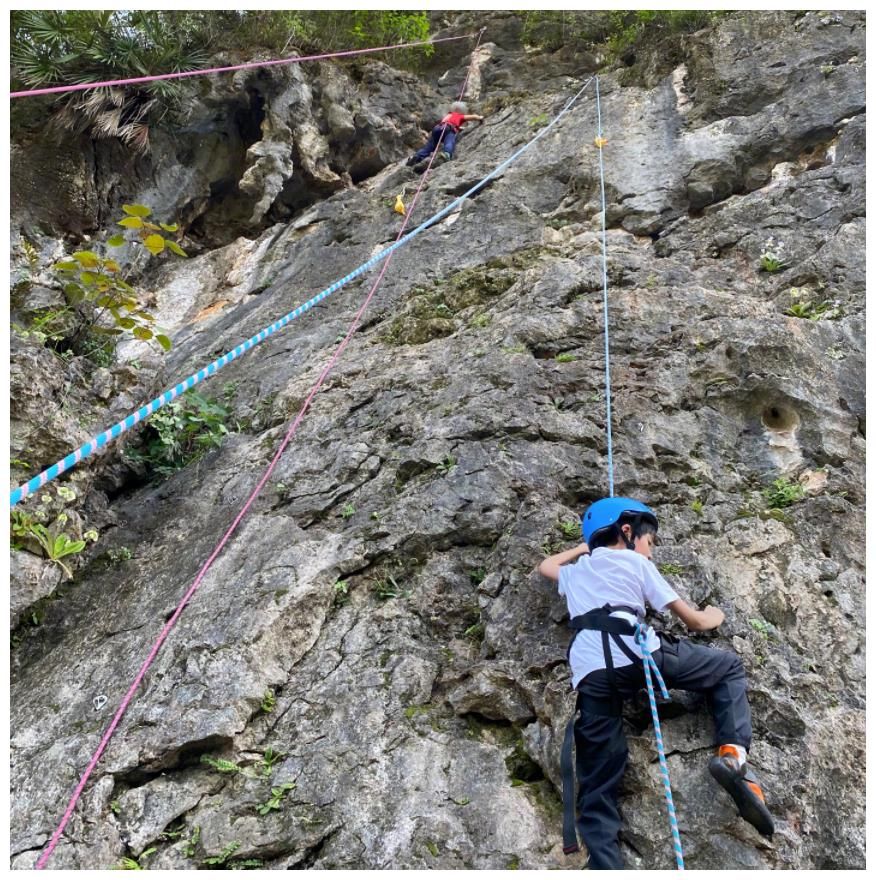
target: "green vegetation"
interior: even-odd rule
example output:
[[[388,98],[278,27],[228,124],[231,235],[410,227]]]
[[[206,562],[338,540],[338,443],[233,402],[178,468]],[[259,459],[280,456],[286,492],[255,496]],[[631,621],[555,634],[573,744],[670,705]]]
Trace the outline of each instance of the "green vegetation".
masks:
[[[159,474],[166,476],[201,458],[212,448],[218,448],[229,431],[225,424],[231,413],[226,405],[190,390],[155,413],[146,422],[146,430],[143,436],[144,446],[138,449],[129,449],[124,453],[130,461],[147,465]]]
[[[355,508],[352,504],[348,503],[343,508],[341,512],[341,517],[346,520],[352,517],[355,513]]]
[[[138,860],[127,857],[123,857],[116,869],[125,870],[142,870],[143,867]],[[156,851],[156,847],[151,847],[140,854],[139,859],[141,861]]]
[[[659,571],[664,575],[680,575],[685,571],[685,567],[680,565],[669,563],[665,563],[658,566]]]
[[[261,767],[260,775],[265,778],[269,778],[273,771],[274,765],[280,761],[284,757],[284,753],[274,752],[272,748],[268,747],[265,751],[259,766]]]
[[[479,621],[465,629],[463,635],[468,638],[477,643],[479,643],[483,641],[485,637],[485,625],[483,621]]]
[[[156,327],[155,318],[142,307],[140,293],[123,278],[124,267],[107,253],[101,254],[94,250],[77,250],[52,266],[61,301],[59,305],[27,309],[31,280],[20,282],[14,291],[14,308],[23,310],[28,317],[27,327],[13,322],[12,328],[21,338],[31,338],[41,345],[47,345],[66,361],[76,355],[86,357],[96,367],[112,365],[117,338],[126,333],[140,340],[155,343],[164,351],[171,349],[171,340]],[[124,217],[119,222],[125,229],[135,231],[135,240],[128,240],[123,231],[108,238],[105,245],[110,248],[126,245],[142,247],[154,256],[166,252],[185,257],[185,253],[175,241],[160,234],[178,232],[178,224],[154,223],[148,219],[152,209],[142,205],[123,205]],[[20,247],[29,261],[33,255],[24,239]]]
[[[468,571],[469,578],[473,586],[479,586],[483,581],[486,576],[486,571],[483,567]]]
[[[695,499],[691,504],[692,510],[698,514],[701,514],[703,510],[703,502],[699,499]]]
[[[224,865],[233,854],[241,845],[238,841],[233,841],[225,846],[219,855],[206,858],[202,861],[202,865],[216,865],[220,866]]]
[[[263,803],[257,805],[257,812],[263,816],[274,810],[279,811],[282,803],[288,793],[296,787],[295,783],[287,782],[271,788],[271,797]]]
[[[217,759],[207,755],[201,755],[200,762],[206,764],[221,773],[229,774],[238,773],[241,769],[236,763],[222,759]]]
[[[267,689],[262,699],[260,706],[261,710],[266,713],[272,712],[276,705],[276,697],[274,691],[271,689]]]
[[[128,547],[122,546],[122,547],[111,549],[106,554],[108,561],[115,565],[121,564],[121,562],[129,560],[133,557],[132,551]]]
[[[406,707],[404,711],[405,718],[411,720],[417,716],[423,714],[428,714],[433,707],[429,704],[423,705],[414,705]]]
[[[349,600],[349,585],[347,580],[337,580],[333,587],[333,605],[338,606],[342,606],[347,604]]]
[[[766,245],[759,256],[760,268],[768,273],[776,273],[787,267],[785,259],[784,244],[782,241],[776,243],[773,237],[767,239]]]
[[[560,353],[555,356],[555,360],[559,363],[565,363],[572,362],[576,360],[576,356],[567,352],[563,352],[565,353]]]
[[[387,573],[385,577],[375,580],[372,586],[372,590],[377,598],[382,601],[395,598],[408,598],[411,594],[411,590],[402,589],[398,584],[392,574]]]
[[[61,511],[49,526],[39,519],[48,515],[44,512],[29,513],[19,509],[12,509],[11,514],[10,536],[12,549],[27,550],[50,560],[58,565],[71,580],[73,571],[61,560],[65,557],[80,553],[86,547],[86,540],[97,540],[97,532],[93,530],[86,531],[82,539],[75,539],[61,530],[68,520],[68,516]]]
[[[804,487],[800,483],[793,482],[781,476],[773,482],[770,486],[763,490],[763,496],[765,501],[770,508],[783,508],[803,499],[806,494]]]
[[[437,466],[435,467],[439,474],[445,476],[451,472],[455,467],[457,463],[457,459],[453,456],[447,454]]]
[[[769,637],[774,630],[773,626],[767,622],[759,619],[749,619],[749,623],[754,630],[762,635]]]
[[[572,539],[580,537],[581,533],[581,523],[575,520],[566,520],[558,523],[557,526],[565,538]]]
[[[383,10],[321,11],[237,10],[210,11],[146,10],[32,10],[12,12],[12,82],[15,89],[126,78],[196,69],[206,66],[215,52],[252,53],[257,49],[293,55],[292,48],[319,51],[427,40],[430,32],[427,13]],[[168,114],[178,117],[191,90],[184,80],[162,80],[115,89],[83,90],[59,98],[53,124],[95,138],[118,138],[131,149],[142,152],[149,148],[150,127]],[[435,52],[432,45],[389,53],[392,63],[413,64]]]
[[[620,56],[627,50],[646,40],[654,41],[668,35],[682,35],[694,32],[710,24],[719,13],[697,10],[654,11],[646,10],[625,11],[590,10],[581,12],[561,11],[524,11],[523,41],[529,45],[553,51],[560,48],[587,49],[600,48],[606,51],[612,59]]]
[[[823,319],[833,319],[843,316],[839,300],[820,300],[816,299],[809,288],[802,288],[792,287],[789,292],[793,301],[785,311],[786,315],[809,320],[817,321]]]

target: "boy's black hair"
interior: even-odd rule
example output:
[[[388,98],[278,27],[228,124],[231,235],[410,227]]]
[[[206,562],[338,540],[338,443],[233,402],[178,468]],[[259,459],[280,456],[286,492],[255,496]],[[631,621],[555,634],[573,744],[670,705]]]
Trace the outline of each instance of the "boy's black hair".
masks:
[[[625,515],[613,526],[601,529],[592,536],[589,546],[591,550],[601,547],[607,547],[615,545],[618,541],[622,541],[632,550],[632,543],[635,539],[648,534],[656,534],[657,530],[651,521],[639,515]],[[632,529],[631,540],[627,541],[621,530],[622,525],[630,525]]]

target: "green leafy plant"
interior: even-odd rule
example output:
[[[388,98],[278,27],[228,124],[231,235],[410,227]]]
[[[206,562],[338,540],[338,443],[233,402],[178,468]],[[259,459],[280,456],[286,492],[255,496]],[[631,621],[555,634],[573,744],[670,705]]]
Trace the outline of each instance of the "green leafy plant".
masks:
[[[121,811],[121,808],[118,800],[114,800],[109,805],[110,809],[115,815],[119,815]]]
[[[107,551],[107,559],[115,565],[121,564],[121,562],[129,560],[133,557],[132,551],[127,546],[121,546]]]
[[[155,852],[157,848],[153,847],[142,852],[139,857],[139,860],[127,857],[123,857],[116,869],[127,870],[142,870],[143,866],[139,863],[148,856]]]
[[[188,858],[192,858],[194,855],[200,839],[200,826],[198,825],[193,827],[191,838],[186,843],[183,849],[183,851]]]
[[[261,771],[260,775],[265,778],[269,778],[273,771],[274,765],[284,758],[284,753],[275,752],[272,748],[268,747],[265,751],[260,762]]]
[[[485,313],[481,313],[473,318],[470,322],[470,327],[479,329],[487,327],[491,323],[491,319],[489,315]]]
[[[770,486],[763,490],[763,496],[765,501],[770,508],[784,508],[804,498],[806,494],[805,489],[800,483],[793,482],[784,477],[778,477]]]
[[[126,455],[130,461],[145,463],[161,475],[168,475],[203,457],[210,449],[218,448],[229,431],[225,423],[231,413],[225,404],[202,396],[194,391],[190,391],[154,414],[146,421],[147,430],[144,435],[145,448],[127,450]]]
[[[86,547],[86,540],[74,540],[68,535],[60,531],[60,527],[67,521],[66,514],[60,514],[49,528],[24,511],[12,510],[10,529],[14,548],[36,550],[41,555],[55,563],[64,571],[68,578],[72,579],[72,570],[62,561],[64,557],[79,553]]]
[[[221,773],[231,774],[240,772],[240,768],[236,763],[223,759],[217,759],[207,755],[202,755],[199,762],[206,764]]]
[[[823,319],[834,319],[842,316],[840,300],[817,300],[809,289],[792,287],[789,292],[794,301],[788,307],[785,311],[787,315],[803,319],[817,321]]]
[[[564,520],[557,524],[558,529],[562,532],[563,536],[568,539],[573,539],[580,536],[581,532],[581,526],[579,522],[574,520]]]
[[[271,788],[271,797],[263,803],[257,805],[257,812],[263,816],[274,810],[280,811],[282,802],[288,793],[296,787],[295,783],[287,782]]]
[[[776,243],[774,237],[769,237],[759,257],[760,265],[761,269],[769,273],[775,273],[788,266],[785,260],[784,243],[780,242]]]
[[[464,632],[464,636],[476,642],[482,642],[485,636],[485,625],[482,620],[468,627]]]
[[[657,566],[662,575],[681,575],[685,570],[684,566],[670,563],[664,563]]]
[[[540,128],[548,122],[548,116],[545,112],[531,118],[528,123],[531,128]]]
[[[469,571],[469,578],[473,586],[478,586],[482,583],[486,576],[486,570],[483,568],[477,568]]]
[[[237,841],[233,841],[225,846],[219,854],[215,856],[208,857],[202,860],[201,864],[211,866],[216,865],[220,866],[225,864],[232,855],[240,848],[241,844]]]
[[[260,706],[261,710],[266,713],[272,712],[276,705],[276,697],[272,689],[267,689],[262,699]]]
[[[403,590],[398,584],[392,574],[387,573],[385,577],[375,580],[372,586],[372,589],[377,598],[383,601],[395,598],[408,598],[411,594],[411,590]]]
[[[166,352],[173,345],[166,334],[157,331],[155,318],[140,306],[137,290],[121,277],[122,267],[118,261],[89,250],[81,250],[55,264],[54,269],[63,288],[68,309],[76,313],[77,330],[67,344],[72,349],[87,334],[88,340],[84,345],[94,360],[98,352],[107,354],[109,342],[97,343],[95,337],[114,337],[127,332],[140,341],[155,342]],[[134,230],[140,240],[139,244],[154,256],[167,251],[182,257],[188,256],[176,242],[161,235],[161,231],[178,232],[178,224],[154,223],[147,219],[152,213],[149,207],[135,204],[122,206],[125,217],[117,222],[127,230]],[[108,238],[106,244],[110,247],[119,247],[129,243],[122,232]]]
[[[343,508],[341,512],[341,516],[344,520],[351,518],[355,514],[356,510],[353,504],[347,503]]]
[[[436,467],[439,474],[445,476],[453,470],[457,464],[457,459],[451,455],[446,455]]]
[[[560,353],[555,356],[555,360],[559,363],[565,363],[572,362],[576,360],[576,356],[567,352],[563,352],[565,353]]]
[[[757,632],[766,637],[770,637],[774,631],[774,627],[766,621],[758,619],[749,619],[750,626]]]
[[[699,499],[695,499],[691,504],[692,510],[698,514],[701,514],[703,510],[703,502]]]
[[[345,580],[337,580],[333,587],[333,604],[336,606],[342,606],[347,604],[349,600],[349,583]]]

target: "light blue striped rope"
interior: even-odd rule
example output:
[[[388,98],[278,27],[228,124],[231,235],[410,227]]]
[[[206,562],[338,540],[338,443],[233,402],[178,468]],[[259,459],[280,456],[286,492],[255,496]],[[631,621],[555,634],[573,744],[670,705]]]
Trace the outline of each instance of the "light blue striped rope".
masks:
[[[678,870],[684,870],[683,855],[676,813],[675,811],[659,717],[652,679],[652,671],[656,678],[663,697],[668,699],[669,695],[660,671],[647,646],[647,639],[650,629],[639,622],[636,626],[635,641],[640,647],[643,657],[643,663],[657,746],[659,761],[663,777],[664,790],[673,839],[674,852]]]
[[[606,218],[606,206],[603,155],[603,148],[598,146],[602,216],[602,257],[603,279],[604,333],[606,420],[608,463],[609,497],[614,496],[613,452],[612,431],[611,389],[609,352],[609,325],[607,271]],[[601,107],[598,75],[596,78],[597,137],[602,139]]]
[[[547,133],[572,107],[594,78],[590,77],[576,94],[568,100],[560,112],[528,142],[467,191],[406,235],[312,298],[271,325],[179,383],[74,451],[13,491],[10,498],[10,507],[14,507],[20,501],[106,445],[117,437],[229,363],[234,360],[367,270],[371,268],[423,231],[435,224],[511,164]]]

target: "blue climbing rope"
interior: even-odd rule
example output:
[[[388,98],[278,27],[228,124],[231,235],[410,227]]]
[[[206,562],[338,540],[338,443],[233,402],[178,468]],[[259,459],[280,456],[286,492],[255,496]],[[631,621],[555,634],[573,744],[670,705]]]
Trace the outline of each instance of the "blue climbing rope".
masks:
[[[603,155],[603,147],[605,143],[603,136],[601,116],[601,107],[598,75],[595,77],[597,120],[597,134],[596,145],[598,150],[600,177],[602,228],[602,252],[604,331],[605,381],[606,415],[609,497],[614,496],[614,490],[611,395],[610,363],[609,356],[609,326],[607,270],[606,219],[606,206]]]
[[[652,671],[656,678],[663,697],[668,700],[669,695],[660,671],[647,646],[647,638],[651,628],[637,622],[636,626],[635,641],[640,646],[654,728],[659,761],[663,777],[664,790],[673,839],[673,845],[678,870],[684,870],[684,863],[677,818],[674,806],[659,717],[652,679]]]
[[[14,507],[20,501],[77,464],[143,420],[259,343],[375,265],[419,234],[437,223],[511,164],[538,141],[565,116],[595,77],[591,76],[573,97],[569,99],[559,113],[529,141],[464,193],[406,235],[300,306],[199,371],[186,378],[113,426],[95,437],[13,491],[10,497],[10,507]]]

